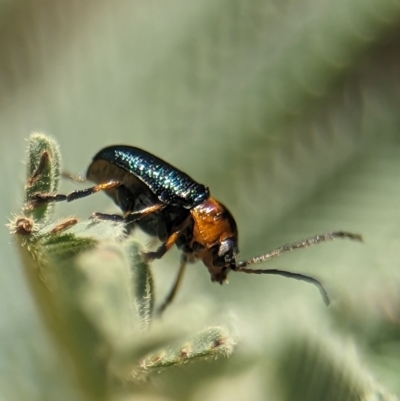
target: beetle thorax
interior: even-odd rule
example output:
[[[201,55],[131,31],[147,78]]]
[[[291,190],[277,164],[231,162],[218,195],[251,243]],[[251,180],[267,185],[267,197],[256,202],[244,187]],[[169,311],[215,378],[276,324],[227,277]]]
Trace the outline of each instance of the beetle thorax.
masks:
[[[190,245],[196,257],[202,260],[210,272],[212,281],[216,281],[222,284],[225,280],[231,264],[236,257],[237,249],[237,235],[236,224],[231,214],[226,207],[212,197],[190,210],[194,222],[193,229],[193,235]]]
[[[205,201],[190,210],[194,223],[192,245],[196,242],[203,247],[209,249],[229,238],[236,236],[236,231],[234,226],[233,228],[230,219],[230,214],[224,206],[213,198],[211,197]]]

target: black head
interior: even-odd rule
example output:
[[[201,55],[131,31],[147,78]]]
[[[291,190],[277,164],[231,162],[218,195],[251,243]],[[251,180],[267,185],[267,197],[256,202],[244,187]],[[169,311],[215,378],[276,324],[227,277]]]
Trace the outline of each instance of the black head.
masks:
[[[210,249],[202,258],[203,262],[207,267],[210,273],[212,281],[222,284],[226,281],[228,273],[232,270],[236,270],[236,261],[238,253],[237,240],[236,238],[229,238],[222,241],[217,245]]]

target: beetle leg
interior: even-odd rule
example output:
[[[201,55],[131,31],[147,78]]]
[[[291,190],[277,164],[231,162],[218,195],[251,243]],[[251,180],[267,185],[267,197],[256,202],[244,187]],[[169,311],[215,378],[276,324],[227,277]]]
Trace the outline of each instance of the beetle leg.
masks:
[[[64,172],[61,172],[61,176],[63,179],[67,179],[74,182],[85,182],[88,180],[84,177],[80,176],[76,174],[70,173],[66,171],[62,171]]]
[[[126,212],[123,216],[115,214],[107,214],[96,212],[91,215],[91,219],[94,219],[110,221],[118,223],[124,223],[129,224],[141,219],[142,218],[161,209],[166,206],[163,204],[157,204],[145,208],[141,210],[133,212]]]
[[[130,223],[141,219],[144,217],[162,209],[167,205],[164,204],[154,204],[156,205],[149,206],[143,209],[137,211],[129,212],[124,213],[124,221],[129,224]]]
[[[171,248],[178,238],[180,234],[180,230],[176,232],[172,233],[168,238],[156,251],[152,252],[147,252],[143,254],[144,258],[148,261],[154,260],[155,259],[159,259],[163,257],[167,251]]]
[[[120,181],[110,181],[110,182],[97,185],[86,189],[74,191],[66,195],[64,194],[58,194],[54,195],[37,193],[32,196],[32,205],[37,206],[44,203],[56,202],[65,201],[69,202],[89,196],[100,191],[111,189],[116,187],[120,185]]]
[[[90,217],[91,220],[108,221],[109,221],[117,223],[123,223],[124,221],[124,217],[120,215],[116,214],[107,214],[96,212],[94,212]]]
[[[159,308],[158,307],[157,313],[159,316],[163,313],[167,306],[169,306],[174,299],[179,288],[181,284],[186,267],[187,261],[187,256],[184,254],[182,254],[181,259],[180,267],[178,273],[172,286],[167,296],[164,301]]]

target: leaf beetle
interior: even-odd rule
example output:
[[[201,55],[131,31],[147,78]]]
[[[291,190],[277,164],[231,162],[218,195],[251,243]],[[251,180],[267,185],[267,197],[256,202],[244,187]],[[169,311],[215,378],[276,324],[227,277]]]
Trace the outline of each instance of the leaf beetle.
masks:
[[[327,232],[295,243],[285,245],[267,253],[249,260],[238,261],[238,231],[234,217],[224,205],[210,195],[209,188],[195,181],[183,172],[150,153],[136,147],[121,145],[113,145],[100,150],[94,157],[86,172],[86,179],[97,184],[93,187],[74,191],[67,195],[59,194],[34,194],[34,204],[46,202],[73,201],[103,190],[123,212],[122,216],[99,213],[92,214],[94,218],[124,223],[128,227],[137,226],[151,236],[157,237],[162,243],[156,251],[144,253],[144,257],[148,260],[159,259],[175,244],[182,252],[180,267],[174,283],[166,299],[159,309],[160,313],[171,303],[181,282],[187,263],[201,260],[208,269],[213,282],[223,284],[231,270],[251,274],[275,274],[308,282],[318,286],[325,303],[329,305],[329,298],[321,282],[310,276],[277,269],[248,269],[249,265],[261,263],[276,257],[285,252],[340,238],[363,241],[360,235],[342,231]]]

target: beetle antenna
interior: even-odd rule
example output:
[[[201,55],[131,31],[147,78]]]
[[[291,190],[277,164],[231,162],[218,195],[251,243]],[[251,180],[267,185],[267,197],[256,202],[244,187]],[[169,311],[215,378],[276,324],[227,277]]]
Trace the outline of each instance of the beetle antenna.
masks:
[[[236,265],[235,271],[251,274],[273,274],[304,281],[316,285],[320,291],[325,304],[329,305],[329,297],[321,282],[312,277],[301,274],[275,269],[248,269],[245,267],[253,264],[257,264],[265,262],[278,256],[283,253],[303,248],[320,243],[337,239],[349,239],[362,242],[362,235],[341,231],[336,232],[329,232],[312,237],[299,242],[285,245],[265,254],[246,261],[239,261]]]
[[[319,234],[313,237],[306,239],[302,241],[289,244],[280,247],[263,255],[256,257],[246,261],[238,262],[237,267],[244,267],[252,264],[256,264],[264,262],[276,257],[286,252],[292,251],[298,249],[305,248],[316,244],[337,239],[349,239],[358,241],[362,242],[362,238],[361,235],[342,231],[335,232],[328,232],[323,234]]]
[[[252,274],[269,274],[280,275],[284,277],[291,278],[307,282],[315,285],[319,290],[325,304],[329,305],[330,301],[328,295],[321,282],[314,278],[313,277],[297,273],[294,273],[282,270],[272,269],[247,269],[242,267],[238,267],[235,271],[247,273]]]

